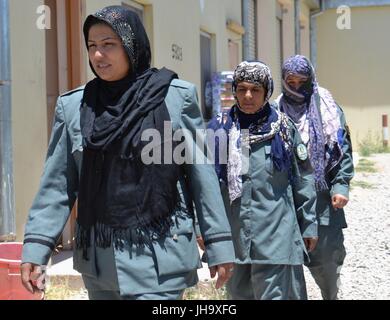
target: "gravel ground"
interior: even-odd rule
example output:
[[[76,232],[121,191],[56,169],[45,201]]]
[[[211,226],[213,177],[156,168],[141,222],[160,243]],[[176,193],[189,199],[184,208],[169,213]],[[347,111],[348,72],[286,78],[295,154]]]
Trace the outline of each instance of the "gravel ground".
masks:
[[[341,271],[341,283],[339,295],[339,300],[390,300],[390,154],[378,154],[365,158],[375,163],[376,173],[356,172],[352,184],[352,189],[350,193],[350,201],[345,209],[348,228],[344,230],[345,244],[347,255]],[[321,299],[320,292],[306,267],[305,270],[309,299]],[[367,189],[357,186],[363,182],[369,185]],[[359,160],[355,155],[355,164]]]
[[[354,177],[350,194],[350,201],[345,209],[347,218],[348,228],[344,229],[345,243],[347,254],[344,264],[341,270],[341,283],[339,295],[339,300],[390,300],[390,170],[390,154],[376,154],[365,159],[373,161],[378,172],[372,173],[356,172]],[[322,299],[319,289],[310,274],[306,267],[305,273],[309,298],[315,300]],[[88,298],[85,290],[81,290],[76,296],[71,297],[71,299],[83,300]],[[199,270],[200,280],[208,280],[208,270],[204,268]],[[355,153],[354,158],[355,165],[359,162],[359,157]],[[365,183],[367,188],[358,186]]]

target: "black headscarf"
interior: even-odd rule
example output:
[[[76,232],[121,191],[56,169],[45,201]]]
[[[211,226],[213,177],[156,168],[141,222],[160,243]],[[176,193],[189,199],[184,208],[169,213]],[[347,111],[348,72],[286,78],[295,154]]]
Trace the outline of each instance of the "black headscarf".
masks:
[[[87,45],[89,29],[95,24],[102,23],[108,24],[121,39],[130,62],[130,74],[118,81],[107,82],[98,77],[88,83],[85,88],[81,116],[81,128],[84,148],[79,190],[77,220],[79,227],[76,240],[77,247],[84,249],[84,258],[91,241],[91,228],[94,227],[94,239],[97,246],[108,247],[113,243],[121,248],[125,240],[138,245],[142,245],[167,233],[172,221],[171,217],[177,207],[179,199],[177,188],[179,173],[179,167],[175,164],[154,164],[146,165],[142,163],[141,154],[142,149],[148,142],[141,141],[142,132],[147,129],[156,129],[163,138],[164,121],[172,121],[164,101],[171,81],[178,76],[165,68],[158,70],[150,67],[151,52],[148,38],[140,20],[136,14],[120,6],[109,6],[88,17],[84,25],[84,37]],[[164,143],[162,143],[161,158],[164,159]]]

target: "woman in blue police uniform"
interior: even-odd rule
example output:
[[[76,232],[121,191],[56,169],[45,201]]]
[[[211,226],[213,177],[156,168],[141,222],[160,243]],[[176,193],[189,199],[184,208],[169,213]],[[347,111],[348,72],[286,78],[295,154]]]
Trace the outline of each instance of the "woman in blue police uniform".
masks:
[[[277,110],[268,102],[273,92],[273,81],[268,66],[260,62],[250,62],[244,61],[238,65],[234,73],[233,89],[237,103],[231,109],[227,116],[227,120],[224,124],[220,114],[210,122],[209,128],[226,131],[227,142],[219,137],[217,146],[219,150],[227,150],[227,164],[218,157],[216,163],[216,170],[219,176],[225,205],[231,225],[236,256],[233,274],[226,287],[232,299],[307,299],[307,296],[302,266],[307,253],[315,247],[317,239],[317,225],[315,217],[315,193],[310,164],[298,132],[292,122],[288,120],[287,116]]]
[[[319,226],[319,242],[316,249],[310,253],[310,263],[307,264],[316,282],[320,287],[323,298],[329,300],[337,299],[339,284],[340,271],[346,254],[342,229],[347,227],[343,208],[347,204],[349,197],[349,185],[354,173],[350,135],[343,111],[335,101],[329,91],[319,86],[316,80],[314,68],[307,58],[300,55],[289,57],[283,64],[282,77],[282,83],[283,93],[277,100],[280,109],[288,115],[296,125],[307,148],[310,160],[314,169],[314,175],[317,193],[317,202],[316,209]]]
[[[40,273],[40,266],[46,265],[68,218],[76,199],[78,199],[78,215],[76,225],[76,244],[74,252],[74,267],[82,274],[90,299],[180,299],[185,288],[197,283],[197,268],[201,267],[194,231],[194,215],[190,205],[195,202],[198,221],[205,241],[211,275],[218,273],[217,287],[221,287],[230,276],[234,254],[230,229],[219,191],[218,180],[212,166],[191,164],[178,165],[174,162],[143,164],[142,151],[146,144],[142,139],[143,131],[151,129],[163,136],[164,123],[170,123],[173,130],[186,129],[192,134],[185,140],[188,146],[202,149],[195,145],[195,130],[204,128],[193,84],[178,80],[176,74],[164,68],[160,70],[150,68],[151,54],[149,41],[141,22],[136,14],[120,6],[107,7],[88,17],[84,25],[84,33],[91,67],[96,77],[85,86],[63,95],[58,99],[53,130],[39,191],[31,208],[25,230],[21,272],[24,285],[30,291],[34,290],[34,277]],[[173,155],[166,146],[168,142],[164,139],[160,145],[163,154]]]

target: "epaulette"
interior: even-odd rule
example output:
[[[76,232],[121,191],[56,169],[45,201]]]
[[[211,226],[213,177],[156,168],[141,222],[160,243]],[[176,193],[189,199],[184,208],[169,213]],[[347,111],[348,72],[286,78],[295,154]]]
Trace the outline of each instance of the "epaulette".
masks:
[[[193,84],[184,80],[178,79],[173,79],[170,85],[176,87],[184,88],[185,89],[191,88],[193,85]]]
[[[76,92],[83,91],[85,87],[85,85],[79,87],[64,93],[64,94],[61,95],[61,97],[65,97],[71,95]]]

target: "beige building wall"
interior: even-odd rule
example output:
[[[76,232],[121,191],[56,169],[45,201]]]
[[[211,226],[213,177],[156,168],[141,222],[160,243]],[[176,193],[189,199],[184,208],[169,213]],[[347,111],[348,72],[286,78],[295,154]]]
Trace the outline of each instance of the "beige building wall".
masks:
[[[239,44],[240,52],[240,60],[242,60],[242,37],[241,35],[226,28],[226,24],[228,19],[241,24],[241,1],[233,0],[218,0],[210,1],[205,0],[204,2],[205,6],[203,11],[201,11],[200,18],[200,29],[212,35],[213,35],[215,43],[215,71],[221,71],[230,70],[229,66],[228,45],[228,38]],[[200,1],[194,1],[198,3]]]
[[[283,60],[295,54],[295,45],[294,12],[294,4],[292,0],[282,0],[278,2],[282,5],[283,21]]]
[[[107,5],[133,4],[135,3],[144,7],[144,23],[152,45],[153,66],[160,68],[164,66],[177,72],[180,78],[194,83],[198,89],[201,87],[200,67],[200,35],[201,31],[211,35],[212,43],[212,60],[214,64],[213,68],[217,71],[229,70],[228,38],[241,42],[241,35],[234,33],[226,28],[226,23],[229,18],[241,24],[241,2],[236,0],[205,0],[202,8],[200,0],[154,0],[122,1],[88,0],[86,4],[86,13],[90,14]],[[172,47],[174,43],[182,49],[182,60],[176,60],[172,58]],[[92,79],[93,75],[88,69],[88,78]],[[240,42],[240,53],[243,47]]]
[[[281,92],[281,62],[290,56],[295,54],[295,12],[293,0],[277,0],[273,1],[267,0],[258,0],[258,8],[257,12],[258,18],[258,58],[266,63],[270,66],[275,84],[275,89],[271,100],[276,98]],[[301,2],[300,11],[301,33],[301,44],[300,42],[301,54],[310,57],[310,6],[304,1]],[[282,15],[282,53],[279,52],[280,48],[279,44],[280,36],[277,24],[278,23],[276,18],[278,10],[278,5],[280,6]]]
[[[300,23],[300,51],[301,49],[300,54],[304,55],[310,59],[310,9],[306,2],[302,2],[301,4]]]
[[[276,9],[277,11],[276,1],[260,0],[257,5],[258,29],[257,35],[258,53],[258,58],[269,66],[271,70],[275,83],[275,89],[271,100],[276,98],[280,93],[279,86],[280,88],[280,81],[281,67],[278,52],[277,54],[278,47],[277,43],[279,36],[277,30]]]
[[[200,87],[200,7],[198,1],[190,1],[170,0],[164,1],[158,0],[154,0],[152,4],[153,16],[153,44],[154,66],[158,68],[165,67],[173,70],[178,73],[179,77],[196,84],[199,89]],[[182,60],[172,59],[172,47],[174,44],[182,49]]]
[[[390,74],[390,43],[388,39],[388,32],[390,28],[390,6],[381,7],[351,8],[351,30],[338,30],[336,20],[340,17],[335,10],[330,10],[318,17],[318,60],[317,71],[319,83],[330,90],[337,101],[344,109],[351,132],[354,149],[358,149],[358,142],[365,138],[370,130],[373,136],[382,137],[381,120],[382,114],[390,114],[390,95],[388,74]]]
[[[18,242],[23,239],[25,222],[34,197],[38,188],[47,149],[47,120],[45,46],[45,31],[37,28],[36,22],[40,15],[36,13],[39,6],[43,4],[43,0],[14,0],[9,1],[10,9],[11,66],[12,88],[12,125],[14,180],[16,225],[16,233]]]

